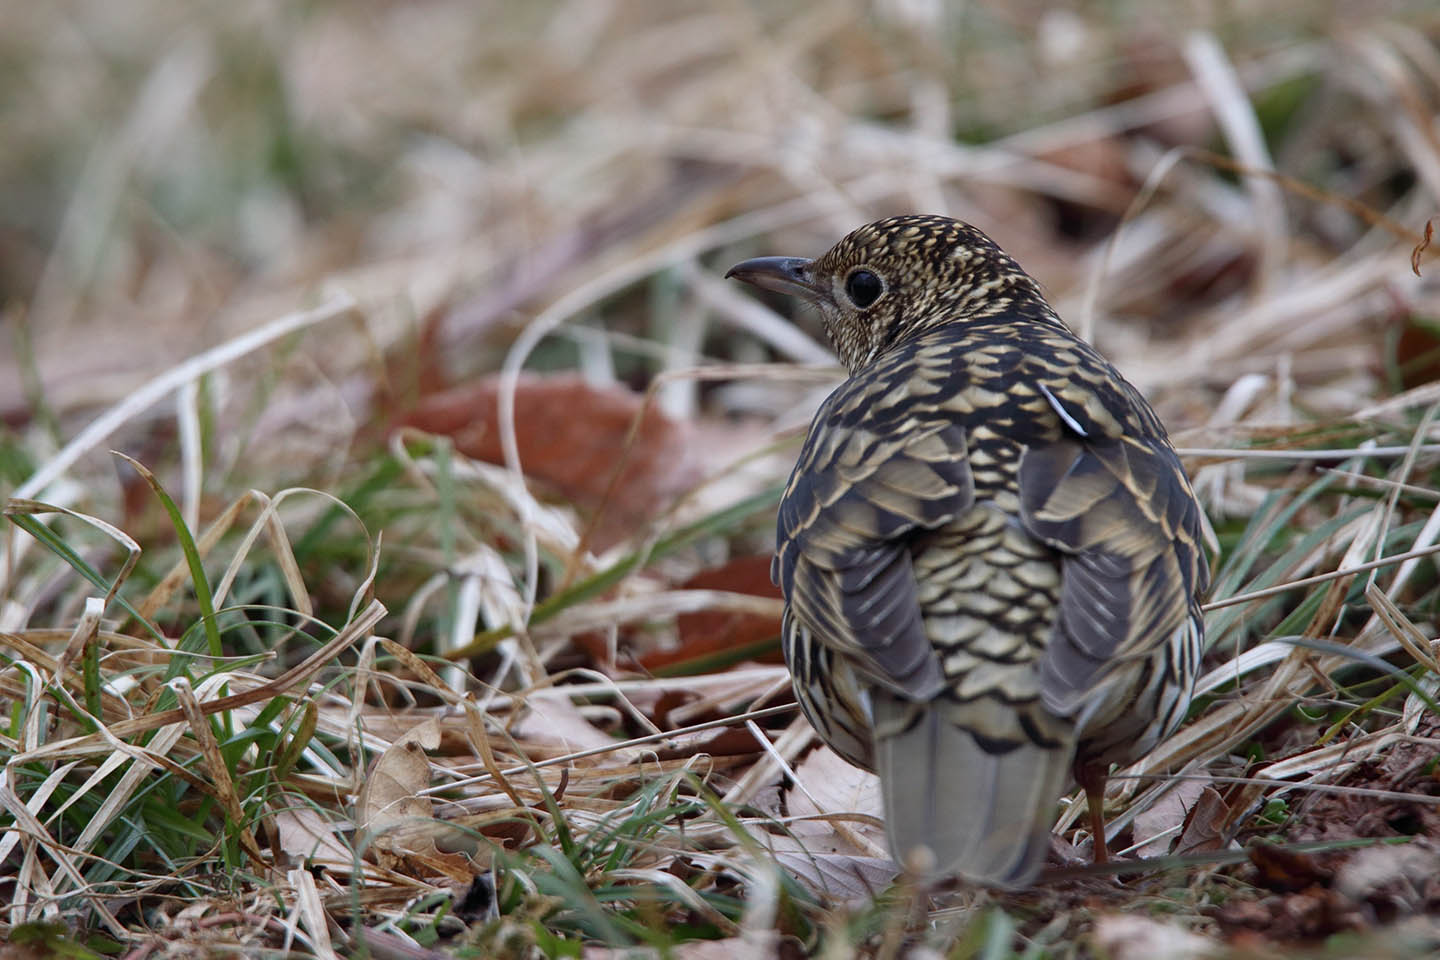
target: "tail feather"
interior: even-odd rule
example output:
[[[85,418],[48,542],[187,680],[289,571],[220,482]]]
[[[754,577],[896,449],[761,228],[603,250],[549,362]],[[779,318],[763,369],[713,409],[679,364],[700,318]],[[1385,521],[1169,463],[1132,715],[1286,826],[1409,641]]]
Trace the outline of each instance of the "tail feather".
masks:
[[[1074,754],[1073,744],[1052,748],[1025,743],[1002,752],[987,750],[975,736],[936,708],[881,695],[876,701],[876,771],[883,785],[886,820],[892,853],[903,862],[920,846],[928,849],[932,857],[929,878],[959,875],[978,882],[1009,887],[1024,886],[1033,880],[1044,860],[1057,800],[1069,776]],[[907,724],[908,716],[918,710],[919,718]]]

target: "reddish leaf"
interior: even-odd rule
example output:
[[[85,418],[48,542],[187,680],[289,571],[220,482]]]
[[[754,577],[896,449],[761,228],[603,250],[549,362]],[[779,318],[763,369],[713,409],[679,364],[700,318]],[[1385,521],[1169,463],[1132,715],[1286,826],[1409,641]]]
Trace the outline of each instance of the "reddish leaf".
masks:
[[[1292,851],[1272,844],[1256,841],[1247,848],[1250,861],[1257,868],[1259,885],[1268,889],[1284,892],[1299,891],[1315,885],[1329,883],[1331,872],[1321,866],[1311,855]]]
[[[597,664],[609,666],[613,661],[611,640],[607,632],[595,630],[574,634],[570,639],[571,643],[590,659],[583,665],[588,666]],[[626,649],[626,631],[622,627],[617,652],[619,661],[628,664],[632,662]]]
[[[1412,249],[1411,262],[1412,270],[1417,277],[1421,276],[1420,266],[1422,261],[1422,256],[1428,249],[1432,243],[1434,231],[1434,219],[1428,219],[1425,225],[1422,238],[1418,244]]]
[[[1440,332],[1426,317],[1408,316],[1402,323],[1395,349],[1395,357],[1402,389],[1409,389],[1440,380]]]
[[[775,663],[781,660],[778,642],[780,623],[778,617],[725,611],[703,611],[679,616],[677,620],[680,642],[677,648],[649,653],[639,659],[642,666],[653,672],[668,667],[667,673],[686,672],[679,666],[693,663],[702,664],[732,650],[745,658]],[[766,554],[739,558],[721,566],[703,571],[681,585],[689,589],[723,590],[779,599],[782,593],[770,580],[770,556]]]
[[[765,748],[748,728],[733,728],[684,740],[673,746],[663,744],[655,748],[655,755],[661,760],[682,759],[702,753],[713,757],[748,756],[762,752]]]
[[[1206,786],[1190,809],[1184,823],[1181,835],[1175,847],[1176,852],[1186,854],[1220,850],[1227,846],[1225,825],[1230,817],[1231,813],[1220,793],[1212,787]]]
[[[689,447],[690,425],[674,422],[652,406],[645,410],[632,441],[629,434],[645,398],[620,387],[595,387],[576,374],[522,375],[516,390],[515,413],[517,447],[525,474],[554,494],[570,502],[597,520],[591,546],[602,549],[644,530],[675,497],[697,483],[700,471]],[[452,437],[458,450],[469,456],[497,464],[504,462],[498,419],[498,376],[426,397],[400,424]]]
[[[1173,848],[1182,826],[1193,811],[1194,804],[1206,787],[1202,781],[1181,781],[1157,801],[1136,815],[1133,822],[1133,834],[1136,846],[1135,855],[1142,858],[1164,856]]]

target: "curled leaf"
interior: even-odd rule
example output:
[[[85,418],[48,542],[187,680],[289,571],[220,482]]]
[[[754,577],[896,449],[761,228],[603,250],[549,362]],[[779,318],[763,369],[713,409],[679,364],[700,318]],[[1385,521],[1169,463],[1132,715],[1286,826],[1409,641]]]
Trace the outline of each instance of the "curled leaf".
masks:
[[[1429,247],[1433,239],[1434,223],[1433,218],[1427,220],[1424,230],[1422,240],[1413,248],[1411,258],[1412,270],[1417,277],[1421,275],[1420,266],[1422,255]]]

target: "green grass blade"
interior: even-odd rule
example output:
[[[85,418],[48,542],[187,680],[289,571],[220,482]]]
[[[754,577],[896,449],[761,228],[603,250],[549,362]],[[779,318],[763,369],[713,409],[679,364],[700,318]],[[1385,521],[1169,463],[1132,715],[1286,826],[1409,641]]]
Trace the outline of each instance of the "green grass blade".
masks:
[[[117,452],[116,455],[131,465],[154,492],[168,515],[190,572],[210,656],[217,658],[223,657],[224,652],[216,619],[213,597],[193,535],[186,524],[179,508],[154,475],[137,460]],[[167,674],[167,680],[172,679],[182,671],[185,658],[175,657]]]

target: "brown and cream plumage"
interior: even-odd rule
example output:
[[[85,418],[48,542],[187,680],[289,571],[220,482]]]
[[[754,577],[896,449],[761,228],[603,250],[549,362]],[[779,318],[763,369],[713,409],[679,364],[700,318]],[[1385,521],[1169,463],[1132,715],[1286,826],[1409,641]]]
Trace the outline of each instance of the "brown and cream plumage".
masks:
[[[822,738],[843,756],[881,776],[891,851],[930,876],[956,875],[1009,886],[1031,881],[1043,859],[1058,797],[1073,773],[1090,796],[1098,859],[1105,855],[1098,805],[1109,765],[1141,757],[1177,726],[1187,709],[1203,639],[1198,597],[1209,582],[1200,539],[1200,508],[1159,420],[1139,392],[1058,318],[1035,281],[981,231],[950,218],[906,215],[862,226],[817,260],[771,257],[738,263],[727,275],[802,298],[815,306],[850,376],[819,409],[781,502],[773,574],[786,596],[782,643],[800,704]]]

